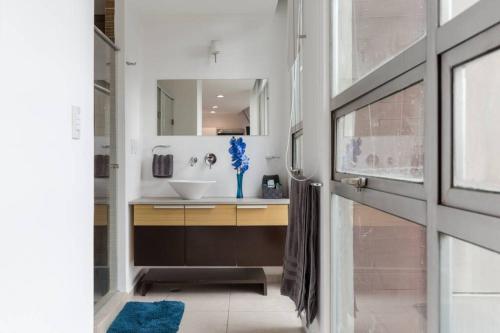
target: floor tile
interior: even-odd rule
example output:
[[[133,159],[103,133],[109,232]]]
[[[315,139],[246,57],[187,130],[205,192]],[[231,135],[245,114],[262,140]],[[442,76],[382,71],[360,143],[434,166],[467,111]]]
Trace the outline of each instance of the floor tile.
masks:
[[[278,284],[268,284],[268,295],[266,296],[256,292],[255,288],[235,287],[231,290],[229,311],[251,311],[292,312],[296,309],[294,303],[287,297],[281,296],[279,286]]]
[[[304,333],[302,326],[301,321],[294,312],[229,312],[228,330],[227,333]]]
[[[192,312],[185,312],[182,320],[180,328],[179,333],[226,333],[227,327],[228,313],[227,311],[211,312],[201,311],[203,312],[190,311]]]
[[[185,312],[196,311],[196,312],[203,311],[229,311],[230,291],[229,287],[189,287],[176,292],[170,292],[167,299],[170,300],[180,301],[185,303]]]

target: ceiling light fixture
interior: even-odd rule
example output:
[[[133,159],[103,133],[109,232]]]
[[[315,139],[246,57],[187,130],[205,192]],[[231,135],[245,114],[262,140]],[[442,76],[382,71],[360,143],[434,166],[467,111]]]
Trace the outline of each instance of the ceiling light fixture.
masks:
[[[216,105],[212,106],[212,109],[216,109],[220,108]]]
[[[224,98],[224,95],[220,94],[216,96],[218,97],[216,98]]]
[[[220,41],[216,40],[212,40],[210,44],[209,50],[210,56],[211,54],[214,58],[214,63],[217,63],[217,57],[221,52],[220,45]]]
[[[214,110],[210,111],[211,114],[216,114],[216,111],[212,111]]]

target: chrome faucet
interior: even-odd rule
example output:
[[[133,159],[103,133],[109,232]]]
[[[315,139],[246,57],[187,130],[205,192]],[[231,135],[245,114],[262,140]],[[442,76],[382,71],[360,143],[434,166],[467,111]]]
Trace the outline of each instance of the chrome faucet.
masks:
[[[189,161],[190,166],[193,167],[197,164],[198,160],[198,158],[196,157],[191,157]]]
[[[209,165],[210,170],[215,163],[216,163],[217,159],[216,155],[212,153],[207,153],[204,159],[206,164]]]

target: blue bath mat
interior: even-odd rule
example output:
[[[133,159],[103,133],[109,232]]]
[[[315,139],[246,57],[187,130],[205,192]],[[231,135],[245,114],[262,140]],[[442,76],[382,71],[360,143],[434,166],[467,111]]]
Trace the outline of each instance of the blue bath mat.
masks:
[[[184,303],[175,301],[161,301],[159,302],[128,302],[121,311],[108,330],[107,333],[177,333],[184,311]]]

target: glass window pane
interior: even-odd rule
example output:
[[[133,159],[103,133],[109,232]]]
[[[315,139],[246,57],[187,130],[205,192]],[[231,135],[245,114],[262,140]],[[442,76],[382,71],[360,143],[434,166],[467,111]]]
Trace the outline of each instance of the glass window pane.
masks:
[[[344,90],[364,76],[401,52],[425,35],[426,27],[426,11],[425,0],[333,0],[333,51],[332,60],[333,96]]]
[[[491,333],[498,332],[500,325],[500,271],[500,255],[496,253],[466,242],[444,235],[441,240],[441,271],[443,296],[442,303],[442,331],[448,333],[468,333],[472,332]]]
[[[338,172],[389,178],[417,182],[423,182],[423,161],[424,157],[423,144],[424,125],[423,116],[423,83],[419,83],[395,94],[339,118],[337,122],[337,155],[336,168]]]
[[[292,67],[292,117],[291,121],[293,126],[295,126],[301,123],[303,119],[302,108],[302,85],[303,77],[302,56],[300,52],[295,61]]]
[[[454,186],[465,188],[475,189],[500,192],[500,152],[497,140],[500,125],[500,96],[499,92],[500,80],[500,51],[496,51],[457,67],[453,71],[453,79],[454,85],[453,89],[454,135]]]
[[[302,131],[298,133],[293,135],[292,141],[293,153],[293,158],[292,165],[293,169],[303,170],[303,136]]]
[[[334,294],[337,323],[336,332],[341,333],[416,333],[426,332],[426,229],[422,226],[338,196],[334,195],[332,208],[334,223],[336,261],[334,265],[336,273]]]
[[[480,0],[441,0],[440,7],[440,21],[441,25],[447,22],[470,7],[474,4]]]

